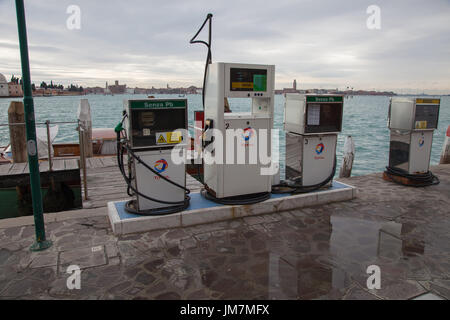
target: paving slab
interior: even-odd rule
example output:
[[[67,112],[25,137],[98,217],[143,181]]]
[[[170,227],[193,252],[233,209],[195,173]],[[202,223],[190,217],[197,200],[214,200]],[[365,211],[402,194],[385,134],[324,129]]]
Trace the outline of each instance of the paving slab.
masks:
[[[65,272],[66,268],[71,265],[76,265],[83,269],[101,266],[107,264],[107,261],[105,253],[105,249],[103,245],[100,246],[90,247],[64,251],[60,252],[59,259],[60,259],[59,266],[59,273]]]

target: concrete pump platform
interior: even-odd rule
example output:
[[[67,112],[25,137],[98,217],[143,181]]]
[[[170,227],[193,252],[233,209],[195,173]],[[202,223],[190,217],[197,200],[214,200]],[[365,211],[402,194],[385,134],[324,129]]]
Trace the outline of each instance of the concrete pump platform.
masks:
[[[191,199],[189,207],[184,211],[172,214],[159,216],[143,216],[129,213],[124,209],[125,204],[129,199],[121,201],[108,202],[107,206],[108,210],[108,214],[112,229],[115,235],[121,235],[155,230],[190,226],[215,222],[245,217],[279,212],[301,208],[308,206],[324,204],[334,202],[350,200],[356,197],[356,188],[341,182],[333,181],[330,188],[308,193],[292,195],[290,194],[272,194],[270,199],[263,202],[250,205],[222,205],[206,199],[198,192],[190,193]]]

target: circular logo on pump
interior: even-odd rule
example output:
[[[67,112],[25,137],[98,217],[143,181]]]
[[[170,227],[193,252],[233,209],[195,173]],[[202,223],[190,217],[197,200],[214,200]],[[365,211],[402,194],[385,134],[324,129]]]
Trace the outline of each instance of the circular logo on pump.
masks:
[[[424,137],[420,137],[419,140],[419,147],[422,147],[423,146],[425,141],[424,142]]]
[[[163,172],[167,169],[168,165],[167,161],[163,159],[159,159],[161,160],[156,161],[154,167],[154,168],[158,173],[162,173]]]
[[[324,151],[324,147],[325,148],[323,143],[319,143],[316,147],[316,149],[315,150],[318,155],[319,155]]]
[[[254,129],[250,128],[252,127],[249,127],[245,128],[243,133],[243,137],[246,142],[250,140],[254,133]]]

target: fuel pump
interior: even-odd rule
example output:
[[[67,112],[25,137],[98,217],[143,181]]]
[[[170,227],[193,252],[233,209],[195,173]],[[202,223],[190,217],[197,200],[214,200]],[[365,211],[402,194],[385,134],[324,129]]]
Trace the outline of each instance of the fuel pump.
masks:
[[[121,123],[116,127],[118,146],[118,162],[119,168],[127,184],[129,195],[137,197],[127,202],[125,208],[128,212],[145,215],[156,215],[167,214],[181,211],[187,208],[189,204],[189,191],[186,187],[186,174],[184,162],[178,164],[173,160],[172,151],[175,146],[182,150],[186,146],[187,114],[187,99],[146,99],[142,100],[124,100],[124,115]],[[128,162],[128,175],[122,158],[126,151]]]
[[[258,155],[260,145],[267,144],[265,149],[270,157],[271,145],[271,130],[273,126],[274,86],[274,66],[228,63],[214,63],[209,66],[206,83],[205,104],[205,123],[208,128],[205,133],[206,146],[204,153],[222,154],[223,162],[205,163],[204,168],[204,177],[205,187],[209,196],[220,199],[240,196],[243,199],[266,198],[270,195],[272,176],[261,174],[262,164]],[[225,102],[229,98],[246,98],[251,100],[251,112],[224,112]],[[213,140],[214,136],[209,133],[213,129],[220,131],[224,143],[218,144]],[[238,163],[239,152],[245,153],[245,163]],[[257,158],[255,162],[250,162],[251,152]],[[229,152],[233,154],[232,161],[228,161]],[[264,136],[260,133],[264,130],[268,134]],[[237,133],[237,137],[228,133]],[[212,142],[211,146],[207,145]]]
[[[286,180],[273,188],[273,193],[283,193],[287,192],[298,193],[310,192],[330,184],[335,174],[336,168],[336,147],[338,134],[342,129],[343,105],[343,95],[318,95],[286,94],[284,128],[286,132]]]
[[[389,166],[386,168],[385,175],[389,180],[405,185],[418,187],[431,185],[439,183],[439,179],[429,171],[429,166],[432,144],[434,130],[437,129],[439,115],[440,99],[392,97],[390,103],[388,121],[388,126],[390,130],[390,139]]]
[[[204,194],[206,198],[222,204],[249,204],[259,202],[270,198],[272,176],[261,174],[261,168],[272,164],[263,164],[258,156],[260,143],[261,131],[265,130],[266,153],[270,159],[271,153],[271,130],[273,126],[274,94],[274,81],[275,65],[265,65],[229,63],[212,63],[211,54],[211,25],[212,15],[208,14],[204,22],[189,43],[200,43],[206,45],[208,49],[203,82],[203,104],[205,124],[203,135],[203,158],[210,156],[216,160],[210,162],[204,161],[203,167],[204,171],[203,182],[205,190]],[[225,107],[232,98],[245,98],[251,100],[251,110],[247,112],[230,112]],[[195,39],[209,20],[209,33],[208,42]],[[231,138],[226,132],[241,132]],[[245,159],[244,164],[236,160],[241,156]],[[249,160],[256,152],[256,161]],[[220,137],[215,132],[221,132]]]

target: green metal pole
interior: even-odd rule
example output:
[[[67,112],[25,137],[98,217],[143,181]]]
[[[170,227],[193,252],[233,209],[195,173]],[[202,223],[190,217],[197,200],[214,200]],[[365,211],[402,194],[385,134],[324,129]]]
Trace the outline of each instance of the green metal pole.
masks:
[[[29,164],[30,180],[36,237],[36,242],[31,246],[30,250],[35,251],[45,250],[51,246],[51,241],[46,241],[45,227],[43,214],[43,210],[41,189],[36,136],[35,119],[30,74],[28,51],[27,37],[25,15],[24,4],[23,0],[16,0],[16,8],[21,60],[24,100],[24,107],[26,128],[28,160]]]

